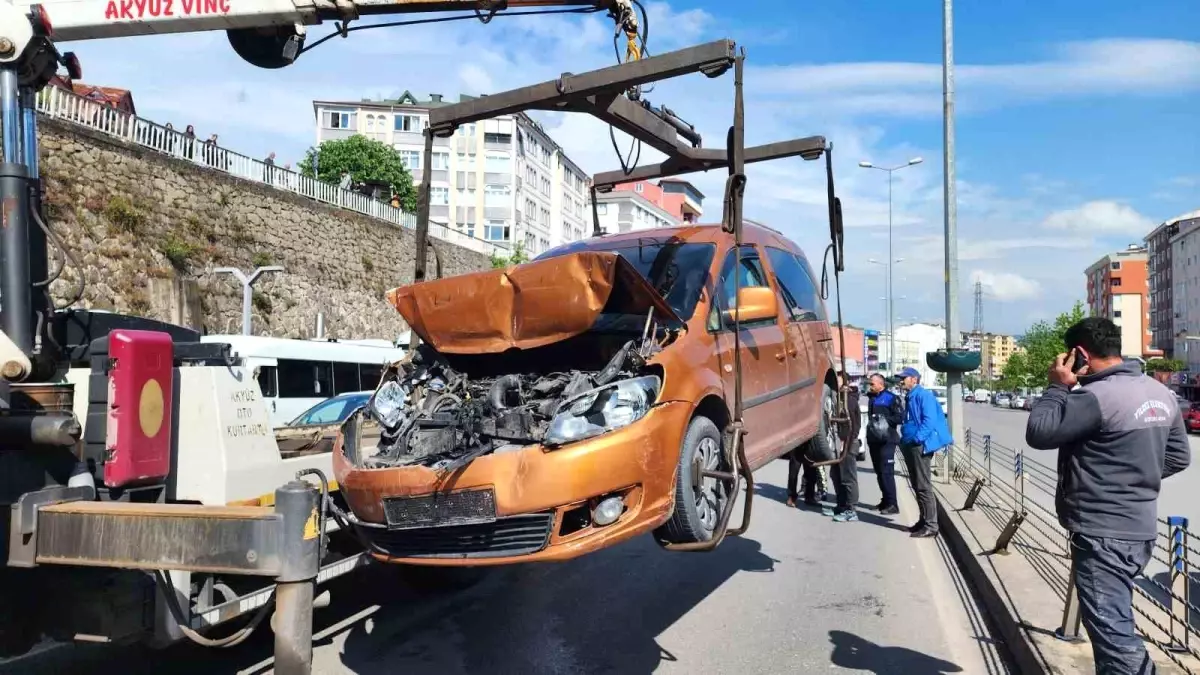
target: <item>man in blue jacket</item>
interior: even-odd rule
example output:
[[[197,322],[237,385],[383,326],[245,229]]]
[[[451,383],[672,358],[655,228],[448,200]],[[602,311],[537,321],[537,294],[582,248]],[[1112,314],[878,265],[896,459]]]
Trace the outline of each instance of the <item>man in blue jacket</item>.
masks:
[[[921,518],[910,528],[911,536],[919,538],[935,537],[938,533],[936,501],[933,490],[931,469],[933,456],[953,442],[945,417],[934,394],[920,385],[920,372],[908,366],[898,374],[903,389],[907,391],[905,420],[901,428],[900,446],[905,458],[912,486],[917,498]]]

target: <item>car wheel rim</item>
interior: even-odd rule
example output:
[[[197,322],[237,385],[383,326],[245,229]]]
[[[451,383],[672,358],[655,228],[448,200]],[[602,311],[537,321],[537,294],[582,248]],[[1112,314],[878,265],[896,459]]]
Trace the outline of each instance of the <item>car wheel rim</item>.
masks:
[[[823,405],[823,411],[826,429],[825,436],[830,448],[834,453],[838,452],[837,441],[838,443],[836,424],[833,420],[835,408],[835,399],[831,396],[826,396]]]
[[[717,478],[703,477],[698,483],[695,493],[695,504],[698,517],[706,531],[711,531],[715,529],[724,494],[723,484]],[[698,461],[695,466],[701,470],[715,471],[720,469],[721,461],[721,454],[718,442],[711,438],[702,438],[697,449]]]

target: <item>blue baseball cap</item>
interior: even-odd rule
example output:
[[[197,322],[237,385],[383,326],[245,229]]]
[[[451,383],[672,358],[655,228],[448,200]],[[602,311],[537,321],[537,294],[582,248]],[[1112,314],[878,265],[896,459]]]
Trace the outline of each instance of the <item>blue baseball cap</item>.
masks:
[[[910,367],[905,367],[896,375],[900,378],[914,377],[920,379],[922,374],[914,368]]]

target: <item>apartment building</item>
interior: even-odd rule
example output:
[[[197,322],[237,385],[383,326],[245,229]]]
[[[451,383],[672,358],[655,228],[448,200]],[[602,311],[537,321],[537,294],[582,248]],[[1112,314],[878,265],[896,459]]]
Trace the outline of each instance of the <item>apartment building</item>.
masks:
[[[418,184],[427,168],[431,173],[430,220],[506,248],[522,245],[531,257],[557,245],[590,236],[589,178],[535,120],[520,112],[461,126],[451,138],[435,138],[430,167],[421,166],[429,110],[451,104],[438,93],[423,101],[406,91],[395,100],[313,101],[317,144],[360,134],[393,146]],[[461,94],[460,101],[472,98]]]
[[[613,192],[634,192],[669,214],[672,219],[679,223],[698,223],[703,215],[703,205],[704,194],[688,181],[676,178],[663,178],[656,184],[650,181],[635,181],[614,186]]]
[[[993,379],[999,379],[1003,374],[1004,368],[1011,356],[1021,350],[1013,336],[1000,334],[986,333],[981,336],[979,352],[981,353],[981,373],[984,378]]]
[[[1177,358],[1174,353],[1176,332],[1175,327],[1175,314],[1172,245],[1172,239],[1180,233],[1181,227],[1191,227],[1200,217],[1200,209],[1165,221],[1156,227],[1145,239],[1148,252],[1149,300],[1151,318],[1152,348],[1163,351],[1167,358]]]
[[[1087,268],[1087,298],[1091,316],[1107,317],[1122,328],[1122,355],[1132,357],[1145,357],[1161,355],[1153,346],[1153,333],[1150,328],[1149,279],[1149,257],[1147,247],[1131,243],[1127,248],[1104,256]]]
[[[597,193],[596,198],[597,219],[602,233],[607,234],[678,226],[680,222],[664,209],[637,192],[616,190],[606,193]]]
[[[1169,253],[1172,264],[1170,278],[1173,284],[1172,295],[1172,314],[1174,334],[1171,339],[1173,357],[1187,362],[1189,374],[1200,373],[1200,342],[1194,338],[1200,338],[1200,210],[1174,220],[1169,245]]]
[[[893,373],[905,367],[913,367],[921,373],[923,384],[933,384],[938,374],[927,365],[925,354],[946,347],[946,333],[944,325],[924,323],[914,323],[896,327],[895,332],[895,363],[880,365]],[[880,332],[878,344],[878,358],[882,361],[886,361],[890,354],[891,335]]]

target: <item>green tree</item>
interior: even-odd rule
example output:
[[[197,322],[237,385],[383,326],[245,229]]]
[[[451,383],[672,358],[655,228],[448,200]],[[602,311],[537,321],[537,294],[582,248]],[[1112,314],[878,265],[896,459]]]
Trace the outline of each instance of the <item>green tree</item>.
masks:
[[[357,134],[345,139],[326,141],[309,149],[299,165],[301,175],[337,185],[345,173],[349,173],[354,181],[384,182],[390,186],[392,193],[400,198],[402,208],[409,213],[417,212],[417,191],[410,173],[404,165],[398,152],[384,143]],[[314,158],[316,159],[317,173],[313,172]]]
[[[492,268],[504,268],[509,266],[522,264],[530,260],[524,249],[523,244],[518,243],[514,246],[512,254],[508,257],[500,256],[493,252],[490,257],[490,260]]]
[[[1161,372],[1166,372],[1170,373],[1183,371],[1187,369],[1186,365],[1183,361],[1176,359],[1154,358],[1146,361],[1145,370],[1148,373]]]
[[[1069,327],[1088,316],[1082,303],[1077,301],[1071,310],[1059,315],[1053,322],[1041,321],[1034,324],[1017,342],[1025,350],[1010,357],[1003,370],[1001,381],[1003,389],[1009,389],[1024,387],[1048,387],[1048,368],[1057,355],[1066,351],[1064,336]]]

